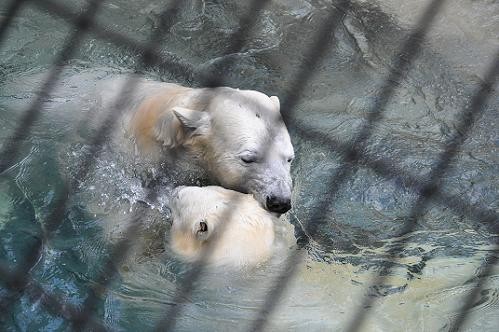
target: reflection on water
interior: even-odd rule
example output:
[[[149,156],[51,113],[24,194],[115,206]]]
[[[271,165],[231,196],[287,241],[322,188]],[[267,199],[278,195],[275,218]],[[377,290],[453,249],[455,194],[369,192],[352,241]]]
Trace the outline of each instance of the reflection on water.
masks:
[[[183,306],[176,327],[182,331],[240,331],[249,327],[264,302],[275,277],[283,272],[285,257],[297,249],[285,235],[293,232],[298,242],[307,235],[307,223],[318,208],[318,199],[328,193],[327,180],[339,168],[340,160],[327,141],[328,135],[345,143],[355,135],[376,99],[395,52],[426,2],[396,2],[385,0],[377,7],[366,1],[358,1],[331,38],[333,46],[305,91],[289,125],[297,157],[292,168],[295,186],[293,210],[283,222],[282,242],[271,261],[256,268],[241,271],[209,268],[182,303],[172,303],[175,291],[191,268],[174,258],[162,243],[169,226],[166,219],[167,194],[181,174],[171,174],[160,179],[158,199],[151,199],[144,187],[144,179],[127,153],[110,144],[106,145],[86,178],[80,182],[68,205],[64,221],[53,240],[44,244],[43,256],[30,273],[48,291],[64,297],[72,305],[81,305],[109,253],[110,245],[122,236],[127,220],[141,202],[150,204],[149,213],[141,220],[142,228],[129,257],[116,267],[118,275],[109,292],[100,298],[96,315],[115,330],[149,330],[172,305]],[[324,212],[324,222],[306,250],[294,276],[271,317],[268,330],[340,330],[347,325],[367,294],[376,298],[362,331],[424,331],[447,330],[483,269],[495,238],[488,228],[441,205],[431,204],[413,232],[406,236],[407,245],[394,262],[387,262],[382,256],[396,245],[396,236],[417,195],[397,180],[386,179],[363,167],[345,182],[334,201]],[[14,266],[22,261],[29,247],[41,241],[40,233],[65,181],[73,179],[89,150],[89,139],[102,118],[92,92],[97,81],[121,73],[133,72],[140,60],[132,52],[88,36],[64,71],[62,82],[48,99],[12,167],[0,174],[0,256]],[[425,176],[455,127],[456,116],[468,102],[497,46],[497,4],[489,1],[458,0],[445,7],[408,76],[398,84],[396,92],[365,151],[373,157],[390,159],[410,174]],[[255,89],[282,96],[303,59],[304,50],[325,18],[327,1],[274,1],[262,13],[242,52],[231,55],[230,69],[224,68],[223,54],[229,36],[237,30],[239,15],[249,8],[246,2],[185,1],[178,23],[161,40],[161,51],[174,54],[201,71],[225,76],[230,86]],[[16,18],[0,51],[2,80],[0,90],[0,147],[14,130],[24,110],[35,95],[69,29],[62,21],[28,6]],[[497,210],[497,91],[462,149],[455,162],[442,179],[443,189],[472,205]],[[156,27],[165,1],[112,1],[106,1],[98,19],[104,24],[143,41]],[[7,330],[69,330],[69,324],[24,294],[15,304],[4,323]],[[468,329],[493,332],[499,324],[499,269],[494,269],[469,312]],[[145,69],[143,74],[156,79],[190,84],[164,70]],[[295,128],[302,122],[325,134],[312,141],[299,135]],[[394,267],[384,284],[368,288],[373,276],[391,263]],[[82,7],[83,1],[71,1],[74,9]],[[0,296],[5,297],[9,291],[0,285]]]

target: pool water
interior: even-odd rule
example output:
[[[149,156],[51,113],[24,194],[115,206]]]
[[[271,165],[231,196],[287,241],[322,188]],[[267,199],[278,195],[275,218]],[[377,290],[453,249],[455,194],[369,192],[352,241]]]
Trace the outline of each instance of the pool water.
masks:
[[[418,197],[414,188],[397,178],[385,177],[367,166],[346,165],[354,171],[341,183],[327,205],[330,180],[344,164],[334,142],[347,143],[357,135],[379,97],[395,55],[429,1],[357,1],[326,41],[332,45],[300,95],[301,99],[287,119],[296,155],[292,168],[294,183],[293,208],[281,221],[275,258],[260,266],[239,270],[209,267],[193,285],[193,291],[176,301],[175,294],[193,267],[176,259],[163,244],[169,229],[167,196],[180,174],[163,175],[153,199],[129,155],[106,141],[100,153],[89,159],[92,138],[105,110],[100,109],[94,88],[101,79],[136,72],[153,79],[196,86],[198,81],[156,66],[143,67],[134,49],[117,47],[88,33],[65,65],[57,85],[40,109],[40,115],[20,145],[18,155],[0,175],[0,259],[12,267],[22,264],[30,247],[42,241],[41,235],[66,183],[74,183],[61,224],[50,240],[44,241],[41,256],[28,273],[47,291],[78,307],[82,307],[110,255],[137,209],[147,209],[128,256],[113,266],[116,273],[107,290],[98,295],[94,316],[112,331],[152,330],[172,307],[178,307],[176,331],[245,331],[252,326],[280,274],[286,273],[286,256],[297,254],[298,264],[265,326],[268,331],[333,331],[346,329],[358,310],[369,310],[361,331],[448,331],[496,249],[497,235],[489,225],[477,222],[471,208],[498,212],[498,181],[497,90],[493,90],[484,111],[440,182],[442,192],[459,198],[467,206],[454,210],[441,201],[431,201],[411,233],[404,235],[405,246],[390,260],[385,255],[397,246],[400,231]],[[398,82],[381,120],[377,122],[363,152],[373,160],[389,161],[407,175],[425,179],[457,127],[459,112],[466,108],[495,57],[499,44],[499,3],[486,0],[459,0],[444,4],[408,74]],[[198,73],[223,76],[228,86],[258,90],[281,97],[282,103],[314,40],[313,36],[327,17],[329,1],[273,1],[264,8],[240,52],[224,56],[230,36],[237,31],[239,19],[250,7],[248,1],[184,1],[176,22],[156,46],[180,64],[188,64]],[[46,78],[48,71],[73,29],[60,18],[28,4],[17,15],[0,47],[0,146],[2,150]],[[104,1],[95,20],[136,40],[146,41],[157,28],[166,1]],[[27,292],[19,295],[1,316],[2,331],[69,331],[72,325]],[[493,268],[467,314],[464,330],[495,331],[499,325],[499,267]],[[85,9],[86,1],[69,0],[62,2],[77,14]],[[375,274],[388,273],[382,284],[370,285]],[[78,178],[86,159],[92,164],[82,180]],[[7,298],[13,293],[0,282],[0,297]],[[7,2],[0,5],[0,21],[5,19]],[[374,299],[370,308],[362,308],[366,297]],[[305,135],[303,128],[314,128],[314,135]]]

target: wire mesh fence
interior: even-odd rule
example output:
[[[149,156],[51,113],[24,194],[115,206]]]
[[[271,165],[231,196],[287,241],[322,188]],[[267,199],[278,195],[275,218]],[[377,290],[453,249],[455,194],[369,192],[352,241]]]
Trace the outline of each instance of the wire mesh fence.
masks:
[[[380,89],[381,93],[369,112],[365,123],[352,141],[342,142],[326,136],[305,124],[294,122],[294,110],[302,97],[300,91],[304,90],[327,51],[333,46],[330,38],[350,9],[350,1],[340,0],[331,4],[326,18],[309,44],[303,48],[303,63],[296,71],[283,98],[281,113],[286,123],[294,123],[293,132],[310,141],[327,141],[330,149],[342,155],[342,163],[326,182],[330,190],[320,201],[319,208],[309,218],[306,228],[310,237],[299,243],[299,248],[287,257],[284,273],[274,280],[266,298],[254,319],[250,331],[259,331],[264,329],[304,254],[304,249],[319,231],[328,206],[334,203],[337,194],[352,175],[360,168],[367,168],[384,178],[397,179],[416,193],[417,197],[396,237],[398,242],[383,257],[388,261],[395,262],[407,243],[408,236],[431,203],[447,207],[456,213],[465,215],[483,225],[493,234],[499,234],[498,216],[493,210],[478,206],[444,191],[440,182],[492,96],[499,71],[499,54],[495,54],[486,76],[477,88],[469,106],[462,110],[457,119],[458,124],[424,179],[411,175],[399,168],[391,161],[372,157],[366,150],[366,141],[370,138],[397,88],[397,83],[406,76],[424,45],[425,38],[445,2],[441,0],[430,1],[424,12],[392,60],[389,72]],[[94,20],[106,0],[90,0],[82,13],[76,14],[62,3],[51,0],[13,0],[9,4],[0,27],[0,48],[4,43],[13,20],[26,5],[46,11],[61,18],[74,28],[54,60],[51,71],[29,107],[22,112],[23,116],[13,134],[7,141],[0,152],[0,173],[8,169],[19,156],[20,146],[26,139],[44,104],[58,83],[65,64],[77,51],[86,35],[89,34],[135,52],[140,56],[140,66],[136,71],[149,67],[165,70],[175,76],[204,87],[216,87],[225,85],[225,77],[198,73],[190,64],[175,56],[161,51],[161,37],[169,32],[185,2],[172,0],[160,15],[160,25],[151,35],[147,42],[138,41],[126,35],[100,25]],[[86,177],[107,138],[112,132],[123,107],[135,94],[138,82],[137,76],[131,75],[90,144],[92,149],[84,160],[74,181],[65,185],[44,225],[40,241],[30,248],[24,260],[13,269],[0,261],[0,278],[11,292],[0,301],[1,315],[8,314],[15,302],[24,294],[33,301],[38,301],[51,312],[71,322],[74,329],[109,330],[108,326],[96,315],[99,297],[107,291],[116,276],[115,266],[125,258],[140,228],[140,221],[147,213],[147,208],[139,208],[132,215],[124,237],[111,250],[101,274],[96,277],[81,308],[72,306],[62,298],[48,293],[30,275],[30,271],[41,258],[44,243],[51,241],[63,221],[68,201],[77,189],[79,182]],[[270,1],[266,0],[252,0],[248,11],[240,17],[238,29],[230,36],[224,56],[241,51],[261,12]],[[459,330],[465,322],[470,309],[497,261],[499,242],[487,260],[473,290],[450,326],[450,330]],[[173,303],[180,304],[188,299],[205,270],[205,259],[201,259],[181,282],[173,298]],[[351,321],[345,328],[349,331],[359,331],[376,298],[366,294]],[[168,307],[163,317],[155,325],[158,331],[173,330],[183,307],[176,305]],[[386,266],[374,277],[367,289],[384,282],[394,264]],[[230,68],[232,59],[228,57],[223,67]],[[208,257],[212,252],[206,251],[203,258]],[[156,194],[151,188],[150,195]]]

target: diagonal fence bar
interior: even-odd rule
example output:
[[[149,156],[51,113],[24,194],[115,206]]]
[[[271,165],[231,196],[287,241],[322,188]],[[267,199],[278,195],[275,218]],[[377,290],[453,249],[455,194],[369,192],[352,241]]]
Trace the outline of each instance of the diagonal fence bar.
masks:
[[[68,198],[70,194],[70,188],[75,187],[79,179],[83,179],[91,166],[94,158],[99,152],[99,150],[102,145],[107,134],[111,131],[115,121],[113,116],[109,116],[101,128],[93,141],[91,145],[91,150],[89,154],[89,158],[85,159],[79,173],[77,174],[75,182],[72,186],[66,185],[59,199],[53,212],[48,218],[51,222],[46,227],[50,233],[56,230],[63,218],[63,215]],[[158,56],[154,56],[153,48],[150,47],[142,52],[146,65],[151,65],[154,60],[158,60]],[[41,248],[40,246],[34,246],[28,256],[31,259],[32,263],[27,265],[32,265],[37,262],[38,253]],[[122,98],[115,107],[116,109],[123,108],[125,98]],[[123,92],[124,95],[131,94],[132,87],[127,87]],[[75,318],[76,326],[81,323],[81,314],[79,317]]]
[[[8,140],[0,154],[0,174],[10,167],[13,160],[17,157],[21,143],[29,133],[32,126],[39,116],[41,107],[59,79],[64,63],[71,57],[81,41],[88,25],[99,10],[102,0],[91,0],[84,13],[79,16],[79,29],[69,36],[62,51],[57,56],[52,69],[49,74],[37,96],[26,112],[23,113],[21,123],[16,129],[14,133]],[[20,262],[13,275],[21,276],[29,272],[39,258],[43,244],[40,242],[29,249],[24,262]],[[22,287],[19,287],[14,294],[11,294],[10,304],[12,304],[19,295],[22,294]],[[57,199],[65,201],[67,192],[67,188],[62,188],[62,196]],[[59,203],[57,201],[54,213],[61,213],[57,207]],[[50,223],[47,226],[48,231],[52,227]],[[5,309],[9,307],[11,305],[6,305]]]
[[[154,331],[170,331],[174,329],[177,320],[181,312],[181,308],[180,304],[184,303],[188,295],[194,291],[194,284],[201,276],[207,267],[207,262],[213,251],[214,246],[211,246],[203,253],[199,260],[195,263],[187,276],[180,282],[180,286],[175,293],[172,302],[175,303],[155,325]],[[245,37],[249,35],[255,24],[259,14],[269,2],[269,0],[253,0],[248,11],[240,20],[239,29],[231,36],[227,47],[224,52],[225,57],[230,54],[239,52],[244,45]],[[201,76],[201,86],[215,87],[224,85],[225,77],[217,77]],[[220,220],[225,221],[229,219],[233,212],[229,211],[222,215]],[[229,59],[224,62],[224,67],[230,67],[234,62],[234,60]],[[225,223],[223,221],[221,227],[223,231]],[[272,137],[276,134],[272,132]],[[237,205],[237,201],[233,203]]]
[[[460,147],[467,138],[474,124],[480,117],[487,103],[499,74],[499,53],[493,58],[495,59],[484,80],[480,85],[472,100],[470,107],[462,111],[458,120],[454,135],[446,142],[444,151],[439,156],[436,163],[431,169],[427,182],[418,190],[418,197],[400,231],[394,238],[403,239],[394,241],[394,245],[383,258],[386,260],[397,261],[397,255],[404,250],[407,240],[404,236],[412,232],[417,225],[417,221],[426,213],[426,208],[440,184],[442,177],[450,166]],[[364,321],[367,314],[376,298],[373,296],[366,296],[356,315],[354,315],[346,331],[358,331]],[[390,275],[392,265],[386,265],[381,270],[367,288],[382,284]]]
[[[78,173],[75,178],[72,184],[65,184],[61,194],[55,204],[55,208],[48,218],[48,224],[45,225],[47,238],[51,236],[61,223],[64,217],[65,208],[71,193],[71,189],[76,187],[79,181],[85,177],[92,165],[93,161],[100,151],[105,139],[113,129],[118,111],[124,107],[128,99],[126,98],[119,98],[114,106],[113,111],[104,122],[91,144],[91,150],[87,157],[83,162]],[[30,263],[28,266],[32,266],[38,259],[39,254],[42,248],[40,244],[30,248],[28,256]],[[143,59],[145,65],[150,65],[152,50],[156,45],[155,39],[150,45],[149,49],[144,50]],[[121,94],[122,97],[131,95],[134,89],[136,79],[132,78],[124,88]],[[77,316],[71,318],[76,328],[80,328],[82,313],[79,311]],[[89,317],[85,317],[85,324],[90,321]],[[18,287],[21,293],[24,287]],[[172,20],[166,20],[169,24]],[[86,301],[85,305],[89,305],[88,301]],[[15,275],[20,273],[16,271]],[[86,308],[82,311],[85,313]],[[176,7],[171,8],[175,9]]]
[[[451,196],[443,192],[437,187],[435,187],[431,199],[443,206],[449,207],[458,215],[466,215],[472,220],[485,226],[490,234],[499,235],[499,217],[495,211],[481,207],[475,207],[455,196]],[[357,163],[360,166],[364,166],[376,172],[376,174],[388,179],[395,179],[401,182],[405,186],[414,190],[418,190],[424,187],[424,181],[407,174],[401,169],[395,167],[388,162],[383,160],[376,160],[365,155],[361,155],[358,150],[360,157]],[[493,266],[498,262],[499,245],[498,244],[488,257],[485,267],[477,278],[478,280],[475,287],[466,298],[462,307],[455,321],[450,326],[450,331],[458,331],[466,320],[466,315],[472,307],[478,294],[479,294],[485,283],[487,277],[491,276]],[[314,133],[314,129],[304,125],[299,128],[299,134],[309,139],[313,140],[322,135],[321,133]],[[343,154],[347,149],[347,144],[339,142],[328,136],[326,139],[329,145],[336,151]],[[354,318],[353,322],[357,321]]]
[[[11,0],[10,4],[6,11],[6,15],[4,15],[1,21],[0,28],[0,48],[2,45],[3,41],[6,36],[9,27],[13,20],[17,15],[20,10],[21,10],[23,6],[28,0]]]
[[[20,125],[16,128],[12,136],[8,138],[0,154],[0,174],[11,166],[13,161],[17,158],[20,146],[30,132],[30,129],[36,120],[39,118],[42,106],[54,88],[62,72],[65,63],[76,51],[83,39],[85,33],[104,0],[91,0],[83,14],[79,15],[77,21],[77,30],[70,35],[65,42],[62,51],[58,54],[50,72],[47,78],[43,84],[35,99],[28,109],[24,112],[20,121]]]
[[[24,287],[29,300],[33,303],[37,301],[41,303],[41,305],[47,308],[50,313],[61,317],[67,320],[69,320],[77,314],[79,308],[64,301],[59,297],[49,293],[44,290],[41,285],[31,278],[30,278],[28,274],[22,276],[12,275],[6,264],[0,263],[0,275],[9,288],[14,289],[20,287]],[[98,331],[105,331],[106,329],[102,323],[95,320],[89,322],[90,327]],[[3,307],[0,303],[0,308],[3,309]]]
[[[449,327],[449,331],[454,332],[461,330],[461,328],[465,323],[470,312],[470,311],[476,303],[477,298],[484,286],[488,278],[492,276],[492,272],[494,267],[498,264],[499,260],[499,244],[496,239],[496,244],[494,248],[490,254],[486,256],[485,265],[480,274],[476,276],[477,282],[472,290],[465,299],[462,307],[459,311],[455,320],[451,322]],[[495,221],[499,223],[499,220]],[[497,235],[499,234],[499,232],[495,234]]]
[[[113,268],[117,262],[121,261],[125,256],[130,246],[130,243],[139,229],[139,222],[143,216],[143,212],[138,209],[132,220],[132,225],[125,231],[124,240],[115,245],[111,251],[111,258],[104,263],[104,267],[102,272],[97,278],[96,283],[98,286],[90,288],[89,294],[84,302],[83,307],[72,320],[73,326],[76,330],[84,330],[88,322],[93,320],[93,312],[97,303],[99,294],[105,292],[110,283],[115,272]],[[95,158],[99,153],[106,139],[114,129],[117,119],[125,108],[127,103],[133,95],[138,85],[138,77],[132,76],[128,80],[118,95],[105,121],[91,143],[91,150],[89,154],[90,158],[86,158],[82,165],[82,170],[76,177],[76,179],[83,179],[91,168]],[[160,27],[153,32],[141,57],[141,63],[143,67],[151,65],[153,61],[153,54],[159,47],[159,40],[163,34],[170,30],[181,7],[181,0],[174,0],[160,15]]]
[[[492,233],[499,233],[499,224],[493,223],[499,219],[499,215],[493,210],[483,206],[472,205],[458,196],[448,194],[436,187],[432,200],[440,205],[451,209],[456,215],[465,215],[469,218],[479,222],[487,227],[488,231]],[[396,180],[399,183],[415,192],[424,186],[425,181],[421,178],[410,174],[405,170],[395,166],[388,160],[376,156],[372,156],[364,150],[363,154],[358,148],[353,147],[359,158],[354,162],[356,166],[367,168],[373,171],[378,175],[386,179]],[[341,154],[346,154],[350,146],[348,143],[342,142],[329,135],[327,136],[308,125],[304,123],[298,123],[298,126],[294,128],[296,134],[306,139],[314,141],[317,140],[325,141],[330,149]]]
[[[392,166],[385,162],[381,162],[377,160],[367,160],[365,155],[363,156],[361,161],[369,167],[373,169],[379,174],[387,178],[396,179],[400,180],[404,185],[409,187],[414,186],[418,187],[420,185],[416,184],[421,180],[417,180],[408,176],[402,178],[399,176],[405,172],[402,170],[396,169],[394,170]],[[300,128],[300,135],[303,135],[307,138],[313,140],[323,135],[320,133],[314,133],[313,128],[308,128],[304,123]],[[327,137],[329,144],[332,145],[334,150],[339,151],[345,150],[345,143],[340,143],[336,141],[329,137]],[[492,211],[485,211],[481,212],[479,211],[473,215],[469,216],[477,219],[482,218],[483,215],[489,215]],[[443,206],[453,198],[443,197],[440,202]],[[458,213],[466,213],[461,210],[458,211]],[[444,195],[443,192],[439,194]],[[497,221],[497,216],[495,218]]]
[[[354,149],[357,150],[353,152],[354,160],[350,161],[353,162],[357,163],[364,158],[361,156],[361,152],[362,153],[360,149]],[[437,199],[438,197],[442,195],[442,193],[438,191],[432,196],[432,199]],[[294,105],[293,103],[297,104],[295,103],[297,102],[288,102],[288,105]],[[445,203],[445,200],[440,199],[441,203]],[[347,156],[352,156],[352,155],[351,151],[349,155],[348,153]],[[378,166],[378,161],[375,161],[375,164]],[[386,170],[381,170],[381,172],[385,172],[386,174]],[[122,40],[119,42],[124,42],[127,40]],[[348,149],[344,149],[344,151],[348,152]],[[307,79],[302,80],[307,82]],[[215,86],[219,84],[215,83],[214,83]],[[438,190],[438,187],[433,189]],[[378,172],[379,170],[380,172],[379,167],[378,167]],[[207,83],[210,84],[214,84],[212,83]],[[291,99],[287,99],[285,100],[289,100]],[[290,107],[288,108],[293,108],[291,107]],[[282,115],[287,115],[285,114],[284,114]]]
[[[230,36],[228,45],[224,51],[224,56],[240,52],[244,46],[247,37],[256,23],[259,16],[259,14],[270,1],[271,0],[251,0],[250,7],[246,14],[240,18],[239,24],[239,28]],[[221,76],[215,77],[211,75],[205,75],[201,74],[199,80],[202,87],[218,87],[224,85],[225,77]],[[233,58],[225,58],[222,63],[222,67],[229,69],[236,60]]]
[[[394,58],[392,68],[381,89],[380,95],[369,112],[365,123],[355,138],[348,146],[352,147],[362,146],[368,139],[374,127],[375,123],[382,119],[382,115],[384,110],[394,93],[396,87],[394,83],[402,79],[419,52],[427,32],[445,0],[433,0],[426,8],[422,16],[418,21],[413,31],[404,43],[401,49]],[[317,212],[313,214],[306,225],[308,233],[312,236],[318,231],[324,217],[322,213],[338,193],[340,186],[355,172],[354,167],[350,167],[351,163],[359,159],[359,156],[354,148],[349,148],[343,156],[342,164],[339,168],[327,183],[327,187],[332,188],[316,209]],[[273,284],[274,285],[249,331],[261,331],[264,327],[268,318],[277,304],[286,286],[296,271],[296,266],[300,261],[299,257],[301,253],[295,252],[290,255],[285,264],[284,273],[277,277]],[[306,238],[303,243],[300,243],[300,247],[305,247],[311,239]]]
[[[135,239],[137,233],[141,230],[140,226],[140,222],[147,215],[148,211],[140,207],[134,211],[133,216],[130,220],[131,224],[126,230],[123,235],[123,239],[113,246],[110,256],[111,257],[104,262],[104,266],[102,271],[94,281],[94,285],[90,286],[88,294],[83,304],[83,307],[71,317],[74,329],[78,331],[85,331],[89,323],[96,320],[95,316],[97,312],[97,306],[99,299],[99,297],[106,293],[117,272],[115,266],[124,260],[131,246],[131,242]]]
[[[98,148],[93,148],[99,146],[101,142],[99,142],[100,138],[98,138],[103,136],[98,135],[97,139],[96,140],[92,146],[94,151],[89,155],[92,155],[97,152]],[[62,204],[58,204],[56,205],[60,208],[56,209],[60,213],[56,213],[58,216],[61,212],[65,211],[64,210],[63,206],[65,205],[65,201],[64,198]],[[90,161],[90,159],[87,159],[86,164],[82,169],[85,169],[91,165],[88,165]],[[239,29],[239,33],[235,35],[242,38],[242,36]],[[77,176],[77,178],[81,178],[85,175],[83,174],[79,175],[81,176]],[[70,195],[68,194],[70,193],[65,191],[65,196]],[[104,125],[103,128],[107,127],[108,126]],[[56,229],[56,227],[52,227],[55,229]],[[85,173],[85,171],[82,172]]]
[[[114,266],[126,257],[132,242],[140,228],[137,222],[144,217],[144,213],[138,210],[131,219],[131,226],[126,230],[122,240],[117,243],[114,247],[111,254],[112,260],[108,260],[104,265],[104,269],[97,279],[98,288],[92,289],[89,296],[85,302],[84,308],[77,319],[75,326],[79,331],[85,328],[85,322],[92,312],[97,302],[99,295],[104,293],[112,280],[113,280],[116,273]],[[242,47],[242,42],[256,20],[247,18],[256,10],[260,10],[268,0],[255,0],[252,5],[248,15],[243,18],[239,29],[231,36],[229,46],[224,54],[229,54],[233,52],[235,47]],[[205,76],[202,84],[222,84],[222,79],[216,79]],[[228,66],[232,63],[227,61],[224,65]],[[149,192],[148,197],[155,193]]]
[[[103,40],[109,41],[118,47],[122,47],[140,55],[140,53],[148,49],[150,60],[150,66],[154,66],[167,71],[179,78],[190,82],[196,75],[195,71],[193,66],[172,54],[161,53],[156,50],[151,50],[147,43],[135,40],[125,35],[108,28],[98,22],[93,21],[88,27],[88,32]],[[43,0],[37,1],[31,0],[33,5],[45,10],[49,11],[49,13],[59,17],[76,27],[78,26],[78,15],[74,13],[66,6],[51,0]]]
[[[186,279],[188,282],[182,284],[180,293],[174,297],[174,303],[178,304],[186,298],[186,295],[191,293],[193,288],[193,282],[199,278],[204,269],[204,265],[198,262],[194,267],[190,274]],[[336,27],[339,20],[345,13],[347,8],[347,1],[342,1],[338,6],[338,11],[332,11],[334,14],[331,21],[333,22],[332,26],[326,25],[322,30],[318,39],[317,44],[322,46],[332,32]],[[174,327],[174,323],[171,323],[171,320],[175,320],[178,315],[178,306],[173,306],[169,311],[164,320],[160,321],[155,330],[170,330]],[[328,47],[321,47],[321,51],[313,54],[312,59],[317,59],[324,54]],[[204,255],[200,260],[202,263],[208,255]],[[313,65],[314,61],[312,60],[308,63],[308,66]],[[297,81],[302,79],[307,75],[302,75]],[[296,86],[299,86],[300,82],[297,82]]]
[[[306,87],[308,83],[313,77],[317,69],[318,64],[323,60],[327,52],[333,47],[332,39],[334,39],[334,33],[342,23],[343,19],[350,9],[351,1],[341,0],[329,7],[329,12],[321,27],[315,35],[311,44],[307,47],[298,71],[295,76],[291,81],[292,83],[285,93],[285,96],[281,107],[284,119],[289,121],[293,118],[293,114],[302,96],[303,91],[306,91]]]
[[[171,307],[165,316],[156,326],[155,331],[169,331],[174,329],[175,322],[178,317],[180,309],[179,304],[185,301],[187,295],[192,293],[194,282],[198,280],[206,267],[203,263],[210,254],[205,254],[200,260],[200,262],[195,265],[186,278],[184,282],[182,282],[180,290],[175,294],[173,302],[177,305]],[[340,1],[337,7],[331,5],[332,14],[328,23],[332,25],[327,24],[326,23],[320,31],[320,34],[316,43],[322,45],[330,37],[330,35],[336,28],[341,17],[345,14],[348,2],[346,1]],[[310,60],[307,64],[309,66],[313,64],[314,60],[324,55],[327,48],[323,48],[322,51],[312,55]],[[294,80],[296,87],[301,83],[297,80],[302,80],[305,75]],[[225,216],[221,219],[227,219]],[[220,85],[220,81],[216,83]]]

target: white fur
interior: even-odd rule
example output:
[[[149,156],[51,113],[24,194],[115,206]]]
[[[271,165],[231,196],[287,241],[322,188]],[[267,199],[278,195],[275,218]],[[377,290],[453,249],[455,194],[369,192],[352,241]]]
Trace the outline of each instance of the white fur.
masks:
[[[126,94],[128,99],[123,104],[125,115],[124,129],[133,139],[137,146],[136,150],[146,155],[152,155],[177,164],[176,156],[188,157],[190,163],[195,164],[206,171],[215,182],[227,188],[254,194],[255,198],[265,207],[267,196],[277,196],[290,199],[292,187],[290,172],[290,161],[295,156],[288,132],[279,112],[280,103],[276,96],[269,97],[261,92],[228,88],[199,89],[183,87],[175,84],[156,82],[137,78],[135,93]],[[109,100],[117,96],[122,89],[126,81],[122,79],[103,82],[99,88],[102,92],[104,103],[109,106]],[[257,161],[249,164],[241,160],[249,155],[254,156]]]
[[[194,261],[204,258],[210,263],[236,266],[253,265],[266,261],[271,255],[274,241],[274,223],[278,221],[277,217],[260,207],[251,195],[243,194],[215,186],[207,187],[179,187],[172,199],[171,207],[173,220],[169,238],[170,247],[176,254],[189,261]],[[207,224],[207,231],[200,232],[200,222]]]

